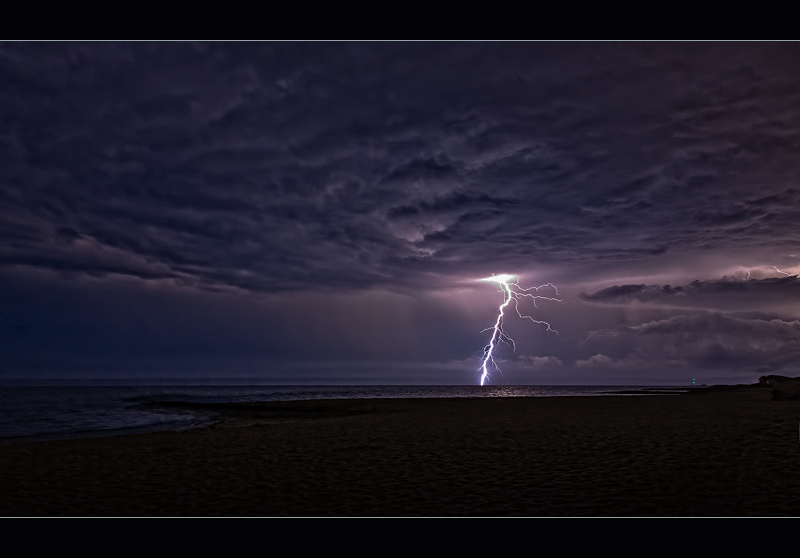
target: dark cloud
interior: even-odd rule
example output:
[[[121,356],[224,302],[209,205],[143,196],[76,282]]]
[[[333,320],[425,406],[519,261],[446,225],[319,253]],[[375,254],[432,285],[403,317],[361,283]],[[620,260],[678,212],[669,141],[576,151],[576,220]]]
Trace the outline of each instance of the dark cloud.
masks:
[[[800,365],[800,322],[797,315],[800,310],[800,282],[796,276],[783,276],[758,279],[743,277],[709,281],[694,281],[688,284],[674,287],[669,285],[624,285],[610,287],[591,294],[581,294],[580,298],[587,302],[625,308],[650,309],[641,314],[631,316],[634,323],[588,332],[581,344],[579,360],[608,359],[604,364],[620,367],[633,357],[642,365],[669,368],[742,370],[751,372],[779,370],[787,366],[793,370]]]
[[[207,333],[184,326],[158,330],[178,347],[214,346],[231,353],[301,359],[308,331],[315,331],[308,359],[347,361],[408,359],[456,368],[485,343],[478,333],[496,307],[494,298],[477,303],[472,279],[495,273],[517,273],[534,282],[556,281],[567,295],[559,309],[539,308],[564,337],[521,343],[522,353],[502,356],[521,370],[635,370],[642,367],[787,367],[793,362],[798,280],[765,265],[796,271],[800,170],[795,162],[800,142],[800,45],[793,43],[423,43],[254,43],[50,43],[0,43],[0,278],[13,289],[47,275],[55,292],[64,280],[91,293],[100,285],[131,280],[141,285],[142,306],[170,325],[170,316],[189,316],[192,305],[163,306],[146,297],[158,292],[203,294],[196,304],[210,309],[226,296],[286,297],[285,306],[239,302],[218,328],[238,334],[243,346],[223,331],[216,346]],[[412,321],[402,304],[376,305],[368,297],[377,292],[414,294]],[[247,330],[232,323],[263,311],[276,318]],[[296,323],[294,310],[311,296],[323,313],[307,311]],[[464,289],[449,305],[425,297]],[[376,309],[406,325],[368,319]],[[118,319],[100,329],[124,331]],[[148,341],[141,354],[156,351]]]
[[[634,355],[641,364],[699,369],[718,369],[759,371],[759,366],[767,362],[777,362],[797,364],[800,353],[800,321],[794,320],[747,318],[736,317],[717,312],[675,316],[642,324],[637,326],[591,332],[583,343],[580,351],[590,358],[606,358],[609,362],[629,360]]]
[[[321,277],[335,288],[428,284],[430,274],[486,273],[501,267],[625,261],[695,250],[781,250],[794,245],[798,176],[794,159],[800,135],[796,66],[800,51],[793,43],[209,43],[6,43],[0,49],[0,86],[2,228],[6,233],[0,263],[151,277],[179,277],[197,286],[225,286],[265,292],[317,287]],[[89,259],[66,247],[80,240],[95,255]],[[119,262],[120,250],[135,264]]]
[[[713,281],[704,281],[696,280],[686,285],[672,287],[668,285],[629,285],[613,286],[591,294],[581,293],[579,298],[589,302],[607,304],[626,304],[637,303],[675,305],[694,307],[710,307],[734,311],[749,309],[754,306],[761,307],[771,304],[793,305],[795,301],[800,302],[800,279],[796,276],[783,276],[760,279],[732,278]]]

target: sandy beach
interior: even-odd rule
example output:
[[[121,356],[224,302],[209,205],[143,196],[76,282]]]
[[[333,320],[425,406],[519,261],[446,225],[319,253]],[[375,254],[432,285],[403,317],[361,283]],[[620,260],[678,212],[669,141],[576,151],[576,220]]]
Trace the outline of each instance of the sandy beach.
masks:
[[[338,400],[194,406],[193,412],[216,414],[223,423],[202,429],[85,439],[12,443],[0,446],[0,516],[800,516],[800,400],[773,400],[770,387],[741,387],[678,395],[527,398]]]

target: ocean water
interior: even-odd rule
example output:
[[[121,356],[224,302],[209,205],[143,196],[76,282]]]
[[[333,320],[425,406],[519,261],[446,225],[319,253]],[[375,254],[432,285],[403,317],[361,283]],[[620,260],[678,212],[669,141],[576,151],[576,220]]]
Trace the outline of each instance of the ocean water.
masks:
[[[141,404],[162,401],[211,402],[239,402],[369,398],[498,397],[596,396],[650,389],[654,387],[630,386],[369,386],[340,385],[311,386],[227,385],[27,385],[6,381],[0,388],[0,443],[19,441],[102,436],[162,430],[178,430],[199,427],[210,423],[210,419],[187,412],[157,410],[141,408]]]

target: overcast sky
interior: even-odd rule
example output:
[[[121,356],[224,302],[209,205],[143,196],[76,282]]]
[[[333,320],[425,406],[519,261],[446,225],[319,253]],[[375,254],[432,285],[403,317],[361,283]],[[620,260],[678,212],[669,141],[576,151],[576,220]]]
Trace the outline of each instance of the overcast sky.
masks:
[[[502,345],[491,383],[568,384],[750,383],[766,372],[800,376],[800,212],[800,43],[587,42],[229,43],[0,43],[0,378],[254,378],[293,383],[476,384],[480,357],[504,294],[479,278],[502,273],[519,274],[521,287],[554,283],[562,301],[520,307],[558,332],[509,316],[504,326],[517,343],[517,353]]]

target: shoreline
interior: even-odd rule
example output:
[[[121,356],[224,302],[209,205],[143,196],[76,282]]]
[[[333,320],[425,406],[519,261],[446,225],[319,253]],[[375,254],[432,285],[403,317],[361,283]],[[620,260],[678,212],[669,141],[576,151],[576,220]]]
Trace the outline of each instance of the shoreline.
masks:
[[[210,420],[208,415],[217,415],[213,411],[219,403],[197,404],[181,399],[127,404],[120,403],[119,410],[163,411],[171,415],[170,410],[179,411],[180,415],[174,415],[173,420],[142,425],[133,424],[126,426],[57,430],[45,429],[35,433],[13,434],[0,436],[0,445],[17,443],[102,437],[165,431],[177,431],[205,427],[220,420],[214,419]],[[605,386],[511,386],[512,388],[558,388],[601,389],[606,391],[573,396],[578,397],[612,395],[626,396],[631,395],[675,394],[698,388],[687,387]],[[318,397],[287,399],[266,399],[258,403],[266,403],[270,401],[323,401],[343,399],[361,399],[365,397]],[[466,397],[550,397],[554,395],[478,395]],[[176,417],[194,416],[197,420],[190,425]],[[418,398],[415,396],[381,396],[375,398]],[[292,388],[316,388],[320,386],[288,386]],[[90,388],[103,387],[115,388],[120,386],[85,386]],[[386,386],[363,386],[369,388],[385,388]],[[508,388],[509,386],[488,386],[491,388]],[[425,398],[448,398],[439,395]],[[457,386],[464,388],[476,388],[479,386]],[[408,389],[408,386],[387,386],[392,388],[402,387]],[[224,389],[232,386],[212,386]],[[453,386],[433,386],[446,389]],[[42,386],[19,386],[25,388]],[[410,386],[427,388],[430,386]],[[262,386],[246,386],[261,388]],[[49,388],[58,386],[43,386]],[[145,388],[150,386],[135,386]],[[331,386],[321,386],[327,389]],[[464,397],[462,394],[454,397]],[[179,388],[186,386],[173,386]],[[287,386],[275,386],[281,388]]]
[[[589,516],[800,516],[800,450],[798,435],[800,400],[773,400],[770,386],[743,386],[719,389],[693,388],[691,396],[591,397],[360,399],[204,405],[224,419],[218,424],[196,429],[53,441],[22,442],[0,446],[0,516],[257,516],[261,517],[372,516]]]

